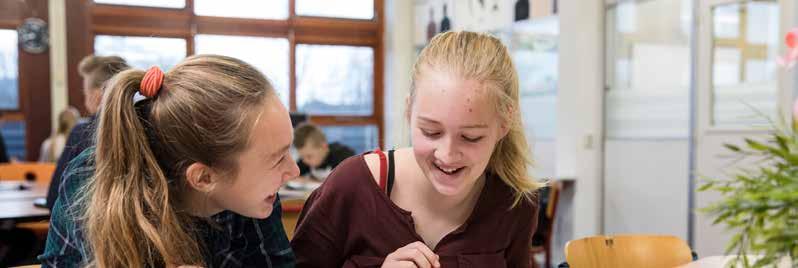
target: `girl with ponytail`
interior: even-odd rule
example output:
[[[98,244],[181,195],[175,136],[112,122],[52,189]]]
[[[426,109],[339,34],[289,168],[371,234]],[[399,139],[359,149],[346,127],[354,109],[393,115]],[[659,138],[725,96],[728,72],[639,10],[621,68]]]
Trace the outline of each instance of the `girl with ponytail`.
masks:
[[[40,257],[44,266],[145,267],[181,266],[236,267],[248,266],[275,267],[293,267],[293,255],[282,227],[277,190],[288,180],[298,175],[298,169],[288,152],[293,136],[289,116],[268,80],[252,66],[233,58],[211,55],[198,55],[186,59],[165,74],[155,66],[147,70],[126,70],[113,77],[106,86],[97,122],[96,147],[87,149],[68,165],[53,213],[45,253]]]
[[[537,223],[538,205],[533,196],[540,184],[529,176],[528,168],[531,164],[529,149],[524,135],[519,112],[519,92],[518,77],[507,49],[495,37],[471,32],[446,32],[436,36],[421,53],[414,67],[411,92],[408,98],[407,117],[410,122],[412,147],[351,157],[340,164],[319,188],[307,200],[300,216],[296,232],[291,244],[297,255],[297,267],[530,267],[529,246]]]

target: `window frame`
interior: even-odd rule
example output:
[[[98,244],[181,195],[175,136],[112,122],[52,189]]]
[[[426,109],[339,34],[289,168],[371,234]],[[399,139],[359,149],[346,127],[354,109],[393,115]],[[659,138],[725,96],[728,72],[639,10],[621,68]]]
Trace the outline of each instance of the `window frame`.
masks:
[[[69,103],[84,112],[81,79],[77,72],[77,65],[82,58],[93,53],[95,35],[160,37],[181,38],[186,41],[187,56],[195,54],[195,36],[199,34],[283,38],[289,41],[289,111],[297,111],[296,98],[296,48],[297,44],[366,46],[374,48],[374,71],[373,114],[365,116],[309,115],[310,122],[323,126],[341,126],[376,125],[378,130],[378,145],[382,147],[384,143],[384,59],[383,54],[384,0],[374,0],[374,18],[369,20],[359,19],[300,16],[295,13],[295,0],[289,0],[289,17],[284,20],[202,16],[194,14],[194,0],[186,0],[185,8],[168,8],[105,4],[96,3],[92,0],[77,0],[81,3],[67,10],[67,30],[71,33],[67,37],[67,44],[69,53],[67,57],[69,89]]]
[[[41,143],[51,135],[51,98],[50,49],[42,53],[34,54],[28,53],[18,46],[18,109],[11,110],[7,109],[0,110],[0,124],[4,121],[24,121],[25,127],[25,159],[19,159],[25,161],[36,161],[39,155]],[[49,24],[48,0],[26,0],[24,4],[17,1],[0,1],[0,29],[7,29],[16,30],[26,18],[33,17],[41,19]]]

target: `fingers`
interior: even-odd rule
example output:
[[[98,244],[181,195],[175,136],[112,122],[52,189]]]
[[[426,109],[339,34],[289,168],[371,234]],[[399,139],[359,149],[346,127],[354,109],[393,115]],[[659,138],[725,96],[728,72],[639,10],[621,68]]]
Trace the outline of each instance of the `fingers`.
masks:
[[[386,261],[390,260],[397,261],[411,261],[415,264],[414,267],[425,268],[440,267],[440,264],[438,255],[434,253],[424,244],[420,242],[415,242],[396,250],[388,256],[387,255]]]

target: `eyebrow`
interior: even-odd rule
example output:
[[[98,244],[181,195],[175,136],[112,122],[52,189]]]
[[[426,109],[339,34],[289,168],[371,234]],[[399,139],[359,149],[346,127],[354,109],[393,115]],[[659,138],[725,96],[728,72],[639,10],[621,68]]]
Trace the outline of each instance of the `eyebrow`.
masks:
[[[473,129],[484,128],[488,128],[488,125],[486,124],[474,124],[470,125],[466,125],[460,126],[460,128],[467,129]],[[421,120],[431,123],[439,124],[441,123],[437,121],[423,116],[422,116],[417,117]]]

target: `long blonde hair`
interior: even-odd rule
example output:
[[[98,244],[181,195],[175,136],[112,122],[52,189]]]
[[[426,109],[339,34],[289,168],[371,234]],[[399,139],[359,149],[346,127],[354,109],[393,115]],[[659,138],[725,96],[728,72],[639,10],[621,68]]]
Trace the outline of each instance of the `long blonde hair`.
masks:
[[[62,136],[65,142],[71,130],[78,122],[80,115],[79,111],[75,108],[70,106],[60,112],[58,118],[58,122],[56,130],[53,133],[50,138],[50,143],[47,152],[48,154],[45,159],[51,162],[56,162],[60,156],[61,149],[55,148],[58,144],[56,140],[58,136]]]
[[[86,236],[92,254],[89,265],[101,267],[162,267],[168,265],[204,265],[204,260],[186,208],[180,208],[182,194],[188,189],[184,174],[189,165],[198,162],[228,174],[236,174],[237,166],[233,159],[245,148],[260,105],[275,92],[267,79],[253,67],[235,58],[212,55],[198,55],[186,59],[165,74],[161,89],[157,96],[134,103],[134,98],[144,74],[142,70],[126,70],[113,77],[106,86],[98,121],[96,156],[96,171],[87,187],[83,219],[86,223]]]
[[[528,173],[528,168],[532,165],[532,161],[527,141],[525,137],[519,109],[519,85],[517,73],[507,49],[498,39],[485,34],[463,31],[458,32],[448,32],[436,35],[422,51],[413,68],[412,82],[410,94],[411,105],[415,97],[416,91],[416,83],[427,70],[442,70],[463,78],[475,80],[487,86],[488,92],[492,96],[497,114],[501,116],[502,123],[509,129],[507,135],[498,142],[492,154],[486,170],[493,173],[516,192],[514,206],[523,198],[527,198],[543,185],[535,181]]]

